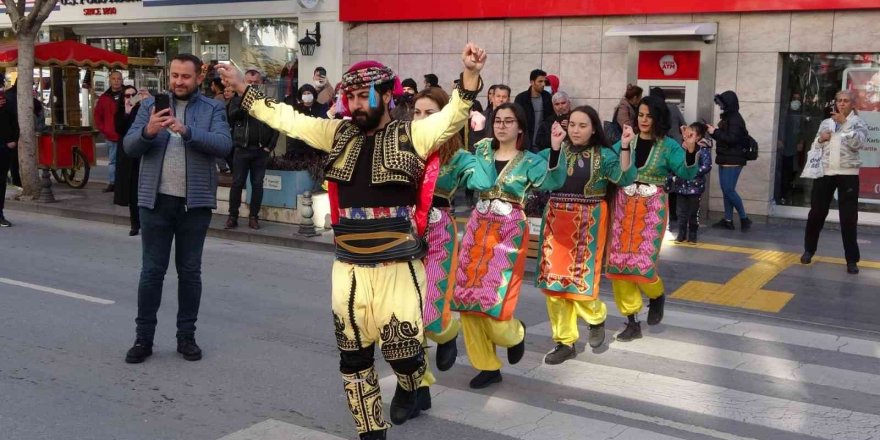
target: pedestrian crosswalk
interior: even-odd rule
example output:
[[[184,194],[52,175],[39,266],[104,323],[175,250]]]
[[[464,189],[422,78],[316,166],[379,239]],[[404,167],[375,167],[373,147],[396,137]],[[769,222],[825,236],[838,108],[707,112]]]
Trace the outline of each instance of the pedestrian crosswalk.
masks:
[[[457,437],[477,439],[489,434],[505,438],[529,440],[549,439],[632,440],[716,439],[725,440],[800,439],[857,440],[880,439],[880,338],[852,336],[776,321],[741,320],[669,309],[662,325],[643,329],[643,339],[625,343],[612,339],[618,317],[609,317],[608,334],[604,347],[579,353],[577,358],[556,366],[544,365],[542,349],[551,349],[549,322],[528,326],[528,350],[520,364],[503,366],[504,381],[485,390],[470,390],[466,381],[473,372],[463,351],[454,370],[438,375],[439,382],[432,387],[432,408],[423,415],[471,429],[474,435]],[[340,438],[275,421],[249,428],[252,434],[226,437],[222,440],[316,439],[329,440]],[[413,429],[424,423],[419,418],[389,432],[389,438],[410,438]],[[396,378],[391,373],[380,379],[386,405],[393,395]],[[426,432],[426,437],[442,436],[443,432]]]

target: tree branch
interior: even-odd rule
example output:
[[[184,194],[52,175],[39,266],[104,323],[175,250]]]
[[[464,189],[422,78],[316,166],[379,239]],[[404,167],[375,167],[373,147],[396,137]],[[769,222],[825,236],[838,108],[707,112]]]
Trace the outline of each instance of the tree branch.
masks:
[[[54,9],[58,1],[59,0],[36,0],[31,14],[36,13],[35,22],[36,24],[41,25],[48,17]]]
[[[21,19],[21,14],[18,8],[18,4],[16,4],[15,0],[3,0],[3,4],[5,5],[7,13],[9,16],[14,29],[16,29],[18,23]],[[19,2],[23,4],[25,0],[19,0]]]

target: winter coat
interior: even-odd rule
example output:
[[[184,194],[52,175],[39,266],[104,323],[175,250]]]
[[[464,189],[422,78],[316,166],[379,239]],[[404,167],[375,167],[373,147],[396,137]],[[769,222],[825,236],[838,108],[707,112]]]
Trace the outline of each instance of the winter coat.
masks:
[[[123,94],[122,90],[116,93],[111,90],[108,90],[100,96],[94,110],[94,126],[103,134],[107,141],[116,142],[120,141],[121,135],[116,130],[115,118],[120,100]]]
[[[617,122],[620,125],[621,129],[626,125],[630,126],[635,130],[637,130],[637,114],[636,109],[624,98],[621,99],[618,105],[614,110],[614,114]]]
[[[739,104],[737,95],[731,91],[727,91],[716,96],[716,102],[720,102],[722,107],[721,121],[711,137],[716,141],[716,164],[724,166],[746,166],[745,150],[748,146],[748,133],[745,122],[739,112]]]
[[[127,206],[138,201],[131,199],[137,188],[140,160],[132,157],[126,153],[124,147],[117,149],[116,176],[116,181],[114,187],[114,204],[121,206]],[[134,105],[130,113],[126,114],[124,108],[124,102],[119,104],[115,119],[116,132],[124,139],[129,129],[134,122],[140,108],[140,103]]]
[[[216,165],[216,158],[225,158],[233,148],[225,109],[221,103],[196,92],[189,100],[185,113],[185,124],[189,129],[188,137],[184,137],[186,157],[186,208],[206,208],[217,209],[216,196],[218,181]],[[171,134],[166,130],[161,131],[153,138],[144,137],[144,132],[155,103],[154,97],[143,100],[135,120],[124,139],[124,151],[132,157],[141,159],[138,198],[138,206],[154,210],[157,197],[166,148]],[[172,96],[171,108],[176,108],[175,100]]]
[[[702,195],[705,190],[707,177],[712,168],[712,153],[711,155],[712,144],[711,140],[704,138],[698,142],[698,161],[699,169],[695,178],[687,180],[676,177],[673,175],[670,176],[671,181],[669,185],[673,193],[685,195]]]
[[[823,155],[822,161],[825,175],[858,175],[862,162],[860,158],[860,149],[864,148],[867,144],[868,129],[866,124],[853,110],[847,118],[845,124],[839,125],[831,118],[825,119],[821,124],[812,148],[821,148]],[[823,131],[830,131],[832,135],[830,141],[823,143],[819,143],[819,137]]]
[[[531,90],[527,90],[517,95],[514,102],[520,106],[525,112],[527,123],[525,134],[530,144],[531,143],[540,122],[535,120],[535,111],[532,103]],[[552,97],[550,93],[542,90],[541,94],[543,109],[543,118],[554,113],[552,101]]]

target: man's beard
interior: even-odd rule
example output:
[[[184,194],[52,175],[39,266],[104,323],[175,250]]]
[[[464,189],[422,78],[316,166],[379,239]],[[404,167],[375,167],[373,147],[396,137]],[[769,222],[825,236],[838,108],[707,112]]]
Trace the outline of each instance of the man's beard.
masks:
[[[183,95],[178,94],[176,90],[173,90],[173,93],[176,99],[182,101],[188,101],[195,93],[197,89],[194,89]]]
[[[352,119],[355,124],[364,131],[370,131],[378,128],[384,114],[386,110],[384,101],[379,101],[379,108],[371,108],[367,113],[362,110],[356,110],[352,112]]]

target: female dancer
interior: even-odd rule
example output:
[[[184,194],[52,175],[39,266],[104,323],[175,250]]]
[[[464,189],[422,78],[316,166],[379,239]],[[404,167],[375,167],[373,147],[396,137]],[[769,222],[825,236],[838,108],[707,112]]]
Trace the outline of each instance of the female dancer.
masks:
[[[590,325],[589,346],[596,348],[602,344],[605,336],[604,325],[608,310],[599,297],[599,285],[608,232],[608,204],[606,194],[610,183],[622,186],[630,185],[635,180],[636,170],[631,165],[630,151],[610,148],[596,110],[588,106],[574,108],[570,115],[567,135],[558,124],[554,124],[551,143],[555,149],[561,147],[563,163],[567,176],[562,187],[551,193],[544,216],[536,282],[536,286],[544,291],[554,340],[558,345],[543,358],[546,364],[559,364],[576,356],[575,344],[579,337],[577,322],[579,316]]]
[[[452,309],[460,312],[467,353],[472,365],[481,372],[470,381],[470,388],[482,388],[501,381],[500,362],[495,351],[496,346],[508,347],[508,362],[515,365],[524,355],[525,326],[521,321],[513,319],[525,266],[526,252],[528,244],[528,225],[522,207],[524,197],[529,189],[550,190],[558,188],[565,179],[565,168],[559,166],[559,146],[549,154],[549,161],[527,151],[526,120],[524,112],[518,105],[507,103],[496,108],[493,123],[494,137],[482,140],[475,145],[475,156],[479,169],[490,177],[492,188],[483,192],[469,220],[461,245]]]
[[[667,199],[663,187],[670,173],[687,180],[694,178],[699,169],[696,165],[696,141],[694,132],[681,128],[684,138],[684,149],[674,140],[668,137],[668,112],[665,101],[649,96],[641,100],[637,114],[638,136],[630,126],[625,127],[621,141],[614,146],[622,151],[634,150],[637,173],[634,183],[619,190],[616,196],[610,249],[606,269],[607,276],[611,279],[616,304],[621,313],[628,318],[626,328],[616,336],[618,341],[629,341],[641,337],[641,327],[636,315],[642,308],[642,291],[650,300],[647,321],[649,325],[659,324],[662,320],[665,300],[663,283],[657,273],[656,264],[666,226]]]

